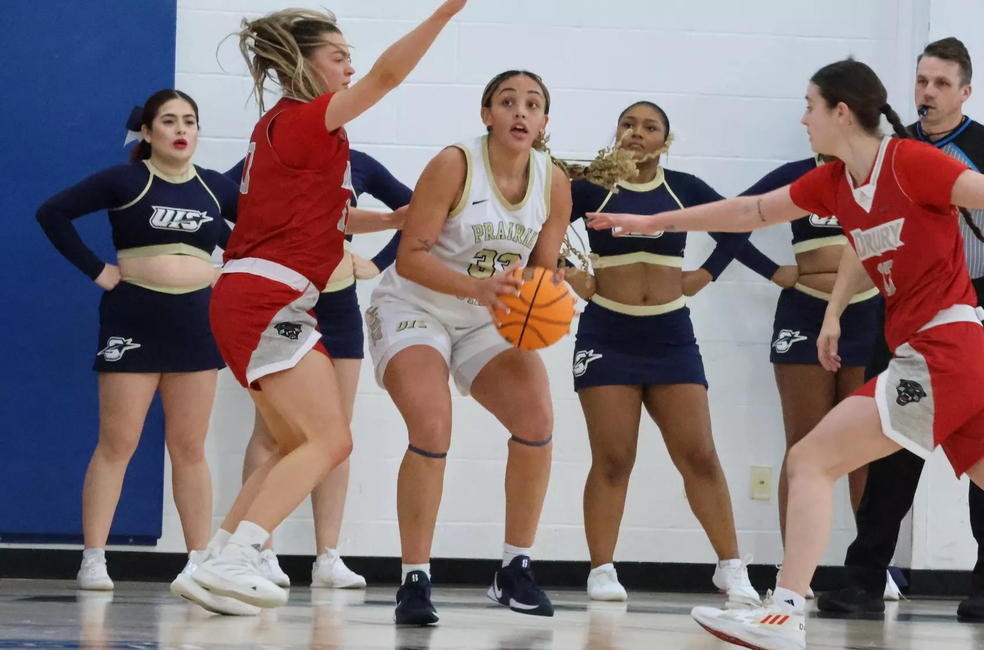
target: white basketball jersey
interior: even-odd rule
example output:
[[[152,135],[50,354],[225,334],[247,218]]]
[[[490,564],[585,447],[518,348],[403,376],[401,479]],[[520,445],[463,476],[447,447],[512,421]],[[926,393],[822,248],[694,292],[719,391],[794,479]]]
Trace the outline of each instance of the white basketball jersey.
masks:
[[[488,156],[488,140],[486,136],[456,146],[466,154],[467,172],[461,200],[448,216],[441,232],[430,253],[454,270],[479,278],[486,278],[509,267],[525,267],[549,211],[552,164],[549,155],[536,151],[531,152],[527,193],[519,204],[510,204],[503,198],[494,182]],[[469,327],[491,320],[487,308],[469,299],[436,292],[400,276],[393,265],[384,271],[372,298],[393,298],[407,301],[427,311],[448,326]]]

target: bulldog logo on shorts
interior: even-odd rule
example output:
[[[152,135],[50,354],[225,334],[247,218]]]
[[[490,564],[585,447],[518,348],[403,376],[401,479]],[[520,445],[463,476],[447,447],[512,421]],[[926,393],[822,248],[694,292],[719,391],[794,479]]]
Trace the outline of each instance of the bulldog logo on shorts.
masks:
[[[927,395],[923,387],[917,382],[900,378],[897,388],[898,397],[897,398],[897,405],[904,406],[911,403],[917,403]]]
[[[292,322],[283,322],[275,325],[275,329],[279,335],[283,336],[291,340],[298,340],[300,334],[302,330],[302,326],[300,323]]]

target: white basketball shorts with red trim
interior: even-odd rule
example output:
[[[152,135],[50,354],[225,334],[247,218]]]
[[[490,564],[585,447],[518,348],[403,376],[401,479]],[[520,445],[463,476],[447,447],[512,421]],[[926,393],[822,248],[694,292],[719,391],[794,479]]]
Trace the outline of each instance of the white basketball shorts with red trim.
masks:
[[[961,476],[984,457],[984,329],[981,325],[979,311],[968,305],[956,305],[942,311],[896,350],[887,370],[858,389],[855,394],[875,398],[884,434],[909,451],[927,459],[936,446],[942,446],[957,476]]]

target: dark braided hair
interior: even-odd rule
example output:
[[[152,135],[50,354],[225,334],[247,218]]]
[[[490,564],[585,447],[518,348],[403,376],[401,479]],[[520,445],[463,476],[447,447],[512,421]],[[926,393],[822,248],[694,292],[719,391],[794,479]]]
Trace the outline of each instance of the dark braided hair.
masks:
[[[905,128],[896,112],[887,101],[887,91],[875,72],[863,63],[850,58],[827,65],[820,69],[811,79],[829,108],[835,108],[840,102],[846,104],[864,131],[872,135],[880,134],[881,115],[884,115],[898,138],[911,138],[911,133]],[[984,234],[974,221],[969,211],[962,207],[958,207],[960,214],[977,239],[984,242]]]

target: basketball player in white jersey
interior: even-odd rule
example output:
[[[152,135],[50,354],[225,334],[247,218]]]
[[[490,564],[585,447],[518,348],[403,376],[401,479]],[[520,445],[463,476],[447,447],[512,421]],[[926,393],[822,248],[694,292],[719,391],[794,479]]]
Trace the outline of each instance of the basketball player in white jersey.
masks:
[[[495,77],[483,93],[481,113],[488,135],[442,150],[425,169],[414,192],[395,265],[384,272],[366,315],[377,381],[388,391],[408,425],[409,445],[399,472],[397,505],[402,547],[403,583],[397,595],[396,624],[425,626],[439,620],[431,601],[429,561],[451,436],[450,375],[463,395],[470,394],[511,433],[506,471],[506,518],[503,562],[488,593],[490,598],[520,613],[553,616],[553,604],[534,582],[529,560],[551,469],[553,415],[546,370],[538,354],[514,348],[497,333],[489,308],[501,304],[498,295],[517,292],[520,281],[505,274],[504,269],[531,266],[555,269],[571,212],[570,184],[564,173],[543,150],[550,96],[537,74],[512,70]]]

